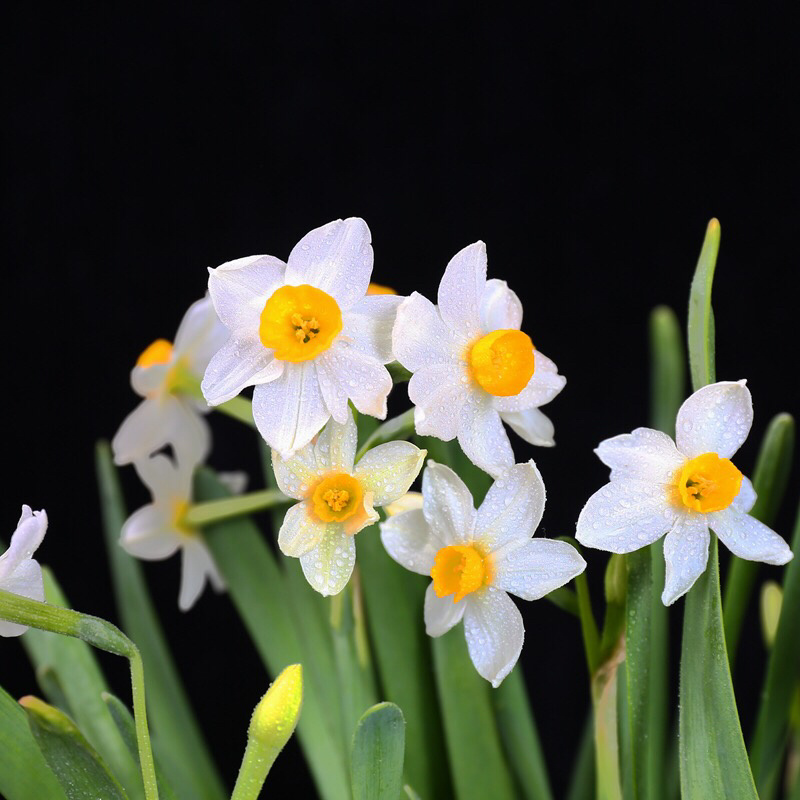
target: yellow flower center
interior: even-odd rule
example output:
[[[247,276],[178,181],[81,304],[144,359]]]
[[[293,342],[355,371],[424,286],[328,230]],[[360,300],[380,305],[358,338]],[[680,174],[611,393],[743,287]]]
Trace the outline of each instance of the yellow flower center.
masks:
[[[184,521],[189,508],[189,504],[185,498],[178,497],[172,500],[172,520],[174,528],[181,533],[187,536],[195,536],[196,530],[190,526]]]
[[[370,282],[366,294],[369,295],[396,295],[397,293],[394,289],[377,283]]]
[[[164,339],[157,339],[150,344],[139,356],[136,363],[136,366],[145,368],[160,364],[165,364],[169,362],[172,356],[173,347],[172,343]]]
[[[259,333],[262,345],[275,351],[275,357],[283,361],[300,362],[312,359],[330,347],[342,328],[341,312],[335,299],[325,292],[310,285],[288,286],[279,287],[269,298],[261,314]]]
[[[491,582],[491,560],[488,555],[484,556],[474,545],[456,545],[443,548],[437,552],[431,574],[434,590],[437,596],[442,598],[455,593],[454,602],[458,602],[466,595],[477,590]]]
[[[707,453],[689,460],[677,474],[676,485],[682,504],[692,510],[705,513],[719,511],[729,507],[740,491],[743,475],[729,459],[721,458],[715,453]]]
[[[528,335],[518,330],[501,330],[491,332],[477,340],[472,346],[469,352],[469,360],[472,376],[485,391],[496,396],[513,396],[519,394],[529,382],[534,373],[535,364],[533,343]]]
[[[319,482],[312,493],[312,504],[314,512],[319,519],[324,522],[338,522],[346,520],[356,514],[363,500],[363,490],[359,481],[354,477],[346,473],[332,473]]]

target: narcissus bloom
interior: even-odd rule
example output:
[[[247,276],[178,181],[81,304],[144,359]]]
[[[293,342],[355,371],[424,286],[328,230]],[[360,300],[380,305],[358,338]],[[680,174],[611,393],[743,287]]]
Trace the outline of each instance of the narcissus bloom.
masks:
[[[209,410],[199,393],[199,385],[209,360],[228,338],[228,331],[218,319],[210,299],[206,297],[194,303],[185,314],[176,334],[174,344],[164,339],[157,339],[143,351],[131,373],[131,382],[134,389],[144,399],[122,424],[112,442],[115,462],[122,465],[147,457],[166,445],[171,445],[179,459],[194,462],[204,460],[210,447],[210,432],[201,414]]]
[[[744,380],[736,382],[720,382],[703,387],[688,398],[679,409],[676,424],[676,442],[660,431],[644,428],[603,441],[594,452],[611,470],[610,482],[591,497],[579,515],[576,537],[585,545],[617,553],[628,553],[650,544],[665,534],[666,581],[661,601],[668,606],[688,591],[706,568],[711,529],[734,554],[744,559],[781,565],[793,558],[787,543],[771,529],[748,514],[757,499],[752,484],[730,460],[747,438],[753,419],[752,399]]]
[[[33,511],[28,505],[23,505],[21,515],[8,549],[0,558],[0,589],[35,600],[44,601],[45,597],[41,566],[32,556],[42,542],[47,529],[47,516],[45,510]],[[11,637],[20,635],[28,630],[27,626],[0,620],[0,636]]]
[[[121,533],[120,544],[130,554],[143,560],[162,560],[171,556],[180,549],[182,553],[182,567],[179,597],[179,608],[184,611],[191,608],[199,597],[208,578],[215,590],[220,591],[226,587],[214,563],[200,532],[183,522],[192,500],[192,476],[196,463],[176,462],[161,454],[134,463],[139,476],[151,492],[152,502],[133,513],[124,524]]]
[[[522,650],[524,632],[522,617],[508,592],[528,601],[538,599],[571,580],[585,569],[586,563],[574,547],[565,542],[532,537],[542,517],[545,503],[545,486],[533,461],[512,466],[498,477],[477,512],[468,488],[451,468],[429,461],[423,476],[423,505],[394,515],[381,524],[382,541],[390,556],[407,569],[434,578],[425,595],[424,616],[428,635],[442,636],[463,618],[469,654],[479,674],[497,687],[513,668]]]
[[[528,335],[520,331],[523,309],[518,297],[501,279],[486,280],[487,260],[485,243],[477,242],[458,252],[447,266],[439,286],[437,307],[415,291],[400,305],[393,333],[393,350],[398,361],[413,374],[407,391],[415,407],[415,431],[449,441],[457,437],[463,451],[477,466],[494,476],[514,464],[514,457],[503,421],[530,444],[553,446],[553,424],[538,408],[551,401],[566,384],[553,362],[536,349]]]
[[[330,420],[314,444],[309,444],[287,460],[273,450],[273,467],[278,486],[287,496],[301,501],[288,510],[279,533],[278,544],[285,556],[299,557],[304,574],[312,587],[324,595],[337,594],[345,587],[353,571],[356,555],[354,535],[379,519],[374,507],[386,506],[404,495],[420,471],[426,452],[407,441],[388,442],[370,449],[354,466],[358,432],[350,410],[344,425]]]
[[[239,394],[245,387],[254,385],[253,415],[259,431],[269,445],[287,457],[308,443],[332,416],[340,424],[346,423],[349,399],[359,412],[384,419],[392,380],[384,365],[392,361],[391,334],[396,308],[402,298],[391,295],[366,296],[373,263],[370,231],[363,219],[354,218],[332,222],[308,233],[293,249],[286,264],[271,256],[253,256],[232,261],[210,270],[209,290],[219,317],[231,331],[231,338],[211,360],[201,387],[209,405],[217,405]]]

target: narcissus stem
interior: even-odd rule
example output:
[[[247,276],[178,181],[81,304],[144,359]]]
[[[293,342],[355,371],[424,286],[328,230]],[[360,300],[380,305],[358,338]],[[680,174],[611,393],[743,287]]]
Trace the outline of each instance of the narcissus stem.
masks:
[[[255,512],[274,508],[291,502],[289,498],[277,489],[266,489],[260,491],[223,499],[203,502],[191,506],[186,513],[182,522],[190,527],[200,527],[213,524],[226,519]]]

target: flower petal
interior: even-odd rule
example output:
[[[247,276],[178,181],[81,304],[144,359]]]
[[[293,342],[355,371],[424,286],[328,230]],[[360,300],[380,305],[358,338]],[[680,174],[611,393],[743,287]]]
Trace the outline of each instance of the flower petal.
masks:
[[[120,544],[126,552],[138,558],[146,560],[160,560],[170,557],[178,550],[182,542],[181,538],[173,528],[171,522],[160,508],[154,505],[147,505],[134,512],[126,521],[121,529]]]
[[[380,524],[381,540],[390,557],[407,569],[416,573],[429,576],[436,554],[444,545],[433,533],[425,518],[421,508],[394,515]]]
[[[201,384],[203,394],[209,406],[216,406],[233,398],[245,388],[252,385],[259,385],[277,380],[285,370],[284,362],[275,359],[273,351],[264,347],[258,338],[242,339],[232,336],[210,360]]]
[[[8,549],[0,557],[0,582],[5,581],[20,565],[29,560],[40,545],[46,533],[48,522],[47,513],[43,510],[34,512],[28,505],[23,505],[21,515],[11,539]]]
[[[275,450],[271,451],[273,470],[278,487],[286,496],[299,500],[303,500],[308,496],[314,485],[327,469],[317,464],[315,447],[310,443],[295,452],[291,457],[285,459]]]
[[[457,331],[468,340],[482,334],[480,315],[479,311],[486,283],[487,261],[486,246],[481,240],[462,249],[448,263],[438,288],[438,306],[443,322],[453,331]]]
[[[737,510],[744,513],[749,513],[755,504],[757,497],[755,490],[751,481],[746,477],[742,475],[742,481],[739,493],[734,499],[732,503],[732,507]]]
[[[345,472],[349,474],[353,472],[354,462],[357,446],[358,430],[352,413],[348,407],[345,424],[340,424],[333,420],[328,422],[320,434],[314,446],[317,468],[323,472],[332,471]]]
[[[490,279],[486,283],[480,302],[480,319],[483,332],[487,333],[498,330],[520,329],[523,315],[522,305],[516,293],[510,289],[505,281],[497,279]]]
[[[365,528],[379,521],[380,517],[378,513],[374,509],[372,492],[366,491],[364,495],[362,503],[355,514],[341,523],[344,533],[351,537],[357,534]]]
[[[0,588],[14,594],[43,602],[45,598],[42,571],[38,561],[31,559],[27,559],[21,563],[9,574],[4,578],[0,578]],[[19,636],[28,630],[28,626],[0,620],[0,636],[5,637]]]
[[[314,363],[309,361],[300,364],[286,363],[281,378],[256,387],[253,396],[253,410],[254,420],[260,433],[270,447],[279,451],[284,457],[288,457],[309,442],[325,424],[330,416],[322,397]]]
[[[327,523],[321,521],[312,513],[310,501],[303,501],[289,508],[285,516],[278,535],[278,544],[281,551],[287,556],[298,558],[316,547],[325,535],[328,529]],[[332,530],[338,529],[338,525],[333,525]]]
[[[286,271],[286,283],[290,285],[309,284],[324,291],[333,297],[344,312],[365,296],[373,267],[373,253],[370,230],[362,218],[353,218],[336,220],[311,231],[297,243],[290,254]]]
[[[747,560],[763,562],[774,565],[783,565],[792,559],[793,554],[785,540],[766,525],[748,514],[730,506],[726,510],[705,514],[707,523],[729,550],[739,557]]]
[[[166,506],[178,499],[188,502],[191,496],[191,489],[192,477],[195,464],[183,462],[174,462],[162,453],[151,457],[134,462],[134,466],[140,478],[150,491],[156,504],[160,506]]]
[[[475,539],[483,543],[490,553],[498,550],[512,541],[526,540],[532,537],[542,518],[546,496],[544,483],[537,467],[532,460],[525,463],[514,465],[499,475],[488,491],[483,502],[477,511],[475,526]]]
[[[508,437],[498,413],[492,405],[492,396],[482,391],[471,391],[462,407],[458,439],[463,451],[473,463],[493,477],[514,464],[514,455]]]
[[[555,445],[554,436],[554,426],[551,420],[535,406],[524,411],[512,412],[499,412],[502,421],[510,426],[514,432],[525,441],[537,446],[551,447]]]
[[[679,409],[676,424],[676,441],[679,450],[689,458],[712,452],[724,458],[731,458],[746,439],[751,427],[753,418],[752,397],[743,379],[737,382],[720,382],[703,387],[688,398]]]
[[[462,365],[449,363],[424,366],[412,375],[408,388],[409,397],[415,406],[415,430],[420,435],[431,435],[446,441],[454,439],[457,435],[461,420],[461,409],[467,397],[466,370]]]
[[[494,571],[493,585],[526,600],[536,600],[567,583],[586,569],[586,563],[574,546],[566,542],[534,537],[519,547],[509,547],[497,555],[492,562]]]
[[[377,295],[363,297],[351,308],[343,314],[343,325],[340,337],[365,355],[385,364],[394,360],[392,349],[392,332],[395,324],[397,309],[404,298],[396,295]]]
[[[182,561],[181,578],[178,603],[181,611],[187,611],[194,605],[204,589],[207,580],[212,574],[217,573],[216,567],[204,542],[198,538],[192,538],[185,543],[182,549]]]
[[[450,468],[429,459],[423,475],[423,512],[432,534],[443,546],[467,543],[472,542],[476,515],[471,494],[461,478]]]
[[[584,545],[616,553],[627,553],[641,548],[655,541],[672,528],[677,512],[670,506],[665,487],[647,482],[625,479],[607,484],[590,497],[580,514],[577,524],[576,538]]]
[[[534,406],[538,407],[548,403],[563,389],[566,383],[566,378],[558,374],[556,365],[539,351],[534,349],[535,371],[525,388],[518,395],[507,397],[493,397],[493,405],[500,412],[512,412],[521,411]]]
[[[524,627],[521,615],[515,604],[504,591],[490,586],[486,589],[468,596],[464,617],[465,635],[470,656],[479,674],[497,688],[514,667],[520,655],[524,638]]]
[[[407,441],[393,441],[373,447],[361,459],[355,469],[355,475],[366,490],[373,493],[373,501],[376,506],[384,506],[399,498],[405,494],[418,475],[422,467],[427,451]]]
[[[379,361],[366,355],[341,340],[337,340],[331,348],[319,356],[316,361],[324,370],[323,376],[330,380],[345,396],[351,400],[358,411],[384,420],[387,412],[387,397],[392,388],[392,379],[386,367]]]
[[[432,637],[438,637],[446,633],[462,619],[467,603],[467,597],[463,598],[458,603],[454,602],[453,595],[440,598],[436,595],[432,582],[427,588],[424,600],[424,620],[427,634]]]
[[[662,603],[667,606],[673,603],[690,589],[706,568],[708,557],[708,549],[710,538],[704,515],[698,514],[689,514],[680,516],[664,540],[664,554],[666,565],[666,574],[665,585],[662,595]]]
[[[670,436],[660,431],[641,427],[628,434],[622,434],[603,441],[594,451],[603,463],[611,468],[611,480],[622,479],[642,480],[653,483],[668,484],[672,483],[675,472],[685,463],[685,457],[678,450]]]
[[[166,391],[166,384],[167,378],[174,364],[171,359],[168,363],[156,364],[146,367],[134,366],[130,374],[130,380],[132,387],[137,394],[142,397],[146,397]]]
[[[352,573],[355,563],[356,551],[354,537],[346,534],[340,526],[329,526],[326,533],[316,546],[299,558],[303,572],[310,585],[318,592],[326,596],[340,593],[346,585]]]
[[[201,376],[214,353],[223,345],[229,336],[229,329],[219,320],[209,295],[192,304],[185,314],[176,333],[173,351],[176,356],[186,358],[188,368],[194,373]]]
[[[410,371],[415,372],[426,365],[438,363],[458,363],[468,343],[467,337],[457,332],[450,331],[444,323],[435,305],[415,291],[399,305],[392,335],[392,348],[395,358]]]
[[[260,316],[270,295],[284,283],[285,264],[277,258],[267,255],[260,255],[240,258],[225,263],[214,269],[209,269],[208,289],[216,312],[220,319],[230,330],[252,336],[257,336],[260,320]]]

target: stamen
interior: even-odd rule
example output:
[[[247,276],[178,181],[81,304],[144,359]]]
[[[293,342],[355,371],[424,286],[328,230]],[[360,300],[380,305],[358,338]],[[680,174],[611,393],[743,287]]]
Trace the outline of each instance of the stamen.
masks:
[[[343,510],[349,501],[350,495],[348,491],[343,489],[342,490],[328,489],[323,495],[323,499],[331,509],[338,512]]]

